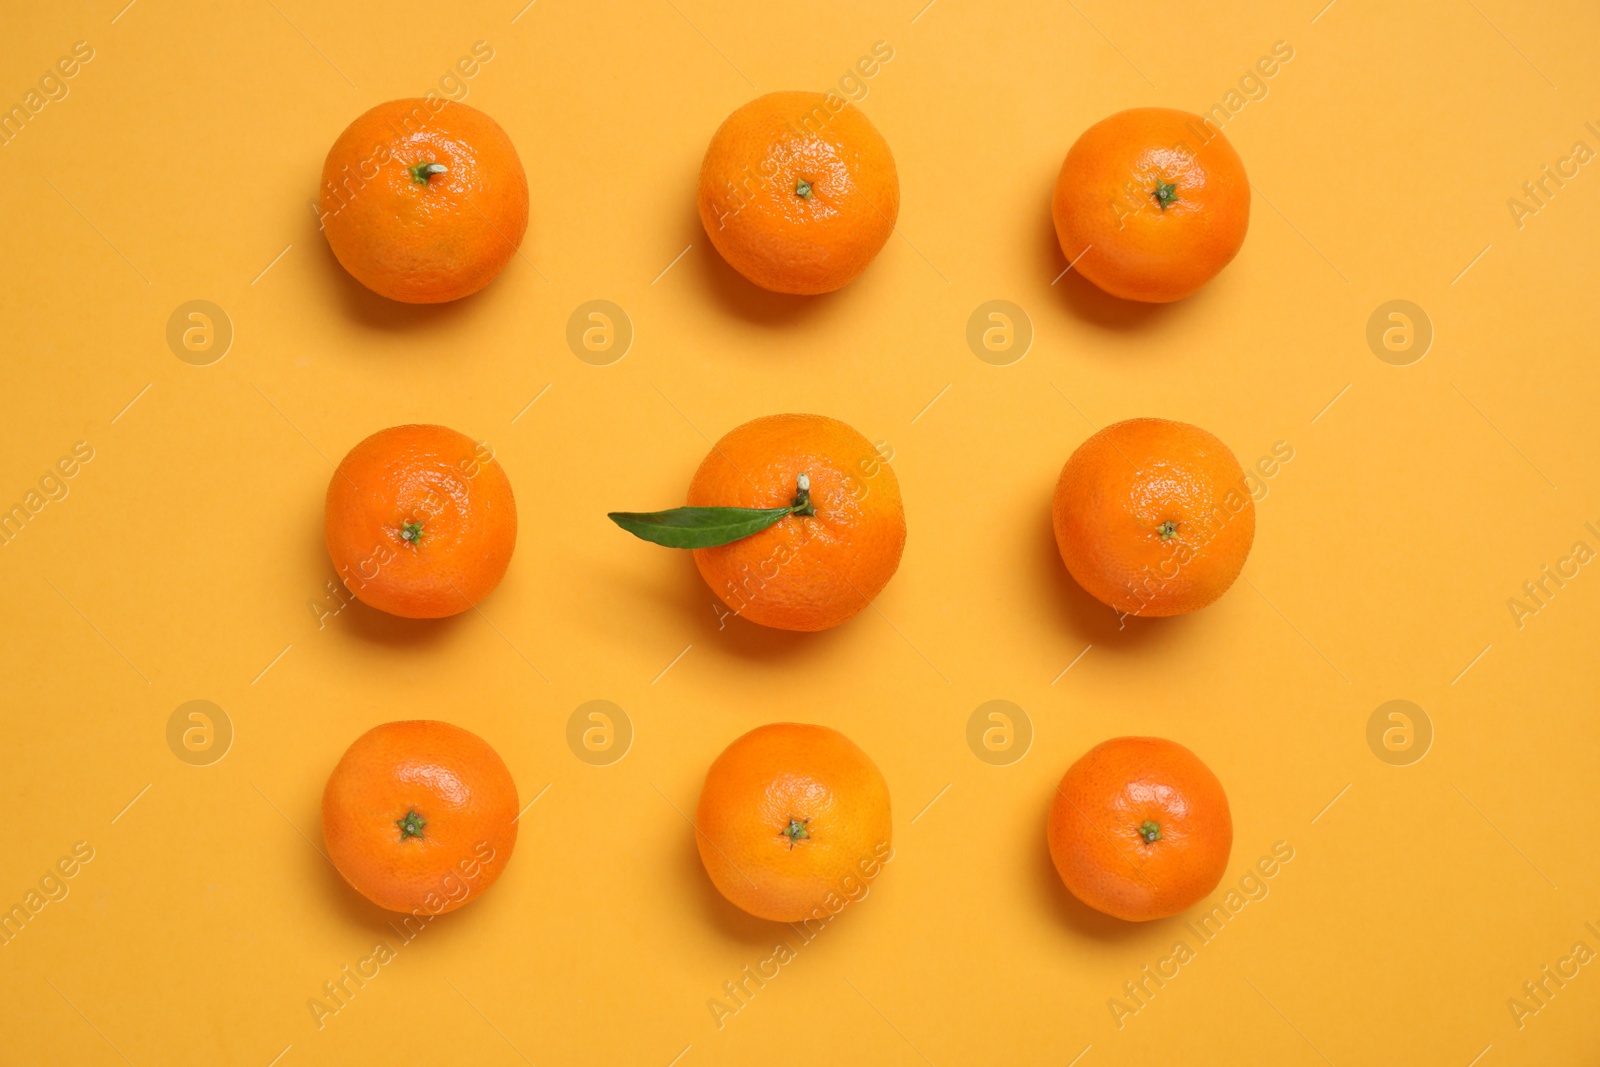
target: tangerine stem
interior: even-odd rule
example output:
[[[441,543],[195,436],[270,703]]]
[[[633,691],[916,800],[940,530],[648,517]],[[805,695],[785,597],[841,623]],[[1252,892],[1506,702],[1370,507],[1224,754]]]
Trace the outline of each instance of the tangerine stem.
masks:
[[[1161,832],[1159,824],[1153,821],[1147,820],[1140,825],[1139,832],[1142,838],[1145,843],[1152,843],[1161,839]]]
[[[810,497],[810,480],[808,474],[803,473],[798,476],[796,496],[792,499],[793,514],[811,516],[815,514],[815,509]]]
[[[430,161],[415,165],[408,168],[415,182],[422,184],[428,184],[431,177],[435,175],[447,173],[447,168],[442,164]]]
[[[796,820],[791,816],[788,826],[780,830],[780,835],[789,837],[789,847],[792,851],[796,841],[810,838],[806,826],[810,820]]]
[[[426,820],[418,813],[414,809],[410,809],[402,819],[396,821],[396,825],[400,828],[402,841],[410,837],[423,837],[423,829],[426,825]]]
[[[404,523],[400,531],[402,539],[413,545],[420,543],[423,529],[423,523],[419,521]]]

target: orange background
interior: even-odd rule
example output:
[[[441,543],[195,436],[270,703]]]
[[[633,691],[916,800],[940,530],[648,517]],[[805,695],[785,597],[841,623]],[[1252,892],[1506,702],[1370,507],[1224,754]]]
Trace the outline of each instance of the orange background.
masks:
[[[1506,602],[1581,541],[1600,551],[1593,289],[1600,175],[1589,162],[1519,225],[1506,201],[1583,141],[1600,150],[1599,12],[1582,3],[1242,4],[1220,14],[1093,1],[1010,8],[980,4],[520,3],[183,3],[120,0],[13,10],[0,43],[0,106],[18,102],[81,39],[94,55],[0,152],[8,366],[0,423],[0,505],[19,503],[80,440],[94,455],[1,551],[3,909],[20,902],[82,840],[94,856],[0,953],[0,1060],[8,1064],[679,1063],[1407,1063],[1578,1064],[1600,1040],[1600,973],[1585,965],[1519,1026],[1506,1001],[1600,933],[1600,870],[1587,829],[1597,761],[1594,636],[1600,569],[1590,562],[1519,626]],[[871,612],[830,633],[790,636],[719,618],[690,560],[623,535],[604,512],[677,505],[708,441],[755,415],[788,410],[834,414],[892,449],[910,526],[904,563]],[[465,90],[509,131],[529,171],[533,221],[521,254],[483,294],[449,307],[404,308],[366,293],[336,265],[309,210],[325,149],[360,110],[432,88],[478,40],[494,49]],[[870,892],[718,1026],[707,1003],[794,933],[735,912],[708,884],[686,822],[707,764],[737,734],[779,718],[836,725],[878,760],[895,798],[895,858]],[[825,299],[787,300],[756,291],[717,260],[695,218],[699,155],[721,118],[760,90],[833,87],[881,40],[894,48],[860,103],[895,151],[903,191],[898,233],[860,281]],[[360,731],[405,716],[449,718],[502,752],[529,807],[508,873],[491,893],[408,943],[319,1028],[306,1002],[395,934],[320,855],[319,794],[330,767]],[[1048,500],[1060,464],[1096,426],[1140,414],[1191,420],[1224,438],[1247,466],[1285,441],[1294,454],[1269,480],[1243,581],[1201,614],[1121,625],[1066,578],[1049,533]],[[1163,308],[1119,304],[1065,275],[1047,197],[1065,149],[1094,120],[1136,104],[1210,109],[1280,40],[1295,53],[1225,124],[1256,188],[1250,234],[1237,261],[1197,297]],[[330,616],[320,508],[332,463],[368,432],[404,421],[442,422],[491,444],[515,485],[523,527],[508,577],[479,613],[422,625],[351,607]],[[1294,857],[1205,945],[1177,919],[1131,927],[1079,907],[1055,880],[1042,833],[1052,782],[1090,744],[1128,732],[1172,736],[1206,759],[1230,791],[1236,847],[1214,904],[1280,841]],[[591,298],[625,308],[636,336],[620,362],[594,367],[567,348],[567,317]],[[636,736],[620,762],[592,767],[568,750],[567,717],[592,698],[624,708]],[[1419,304],[1436,333],[1425,359],[1394,367],[1367,348],[1367,318],[1392,298]],[[166,346],[168,315],[193,298],[223,307],[236,335],[221,361],[193,367]],[[220,705],[236,735],[219,763],[186,766],[165,740],[173,709],[194,698]],[[1019,362],[993,367],[966,346],[968,315],[992,298],[1021,306],[1035,337]],[[1420,705],[1435,735],[1421,762],[1393,767],[1368,748],[1368,718],[1391,698]],[[972,710],[996,698],[1024,708],[1035,736],[1020,761],[990,766],[965,741]],[[1108,1003],[1181,941],[1195,956],[1121,1025]]]

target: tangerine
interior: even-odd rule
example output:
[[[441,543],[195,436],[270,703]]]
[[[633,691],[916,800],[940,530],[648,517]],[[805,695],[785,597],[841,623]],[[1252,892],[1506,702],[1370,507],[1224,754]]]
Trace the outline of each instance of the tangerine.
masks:
[[[485,892],[499,878],[515,847],[519,807],[516,787],[504,762],[487,741],[460,727],[439,721],[403,721],[384,724],[367,731],[349,747],[329,777],[322,801],[323,833],[329,857],[347,882],[375,904],[392,911],[435,915],[452,911]]]
[[[699,801],[695,823],[698,849],[708,875],[725,898],[751,914],[776,922],[830,917],[861,897],[892,856],[890,804],[887,785],[872,759],[844,735],[826,726],[774,722],[754,729],[729,745],[710,766]]]
[[[487,447],[452,429],[435,425],[403,425],[379,431],[351,448],[330,481],[325,504],[325,537],[330,557],[343,583],[366,605],[406,618],[437,618],[457,614],[477,604],[499,584],[511,558],[517,534],[516,508],[509,480]]]
[[[1248,227],[1251,188],[1241,160],[1221,131],[1197,115],[1167,108],[1139,108],[1122,111],[1094,124],[1079,137],[1065,157],[1054,191],[1052,213],[1060,245],[1070,264],[1101,289],[1122,299],[1168,303],[1192,294],[1223,269],[1240,250]]]
[[[1232,842],[1231,814],[1223,787],[1209,768],[1188,748],[1164,738],[1122,737],[1100,743],[1073,764],[1060,781],[1049,812],[1047,838],[1054,865],[1067,888],[1087,906],[1127,921],[1145,921],[1178,914],[1215,890],[1226,869]]]
[[[1255,527],[1255,506],[1236,457],[1220,439],[1197,426],[1163,419],[1140,418],[1109,425],[1081,444],[1064,465],[1053,496],[1053,524],[1059,552],[1073,578],[1091,595],[1121,613],[1145,616],[1169,616],[1197,610],[1221,596],[1239,576],[1252,544]]]
[[[839,289],[860,275],[887,242],[898,216],[899,194],[897,171],[886,141],[861,111],[837,95],[808,92],[774,92],[751,101],[734,111],[715,132],[702,162],[697,193],[699,216],[714,246],[728,263],[757,286],[785,294],[821,294]]]
[[[693,550],[697,568],[714,593],[737,614],[757,624],[786,630],[817,631],[840,625],[866,608],[896,573],[907,533],[898,482],[892,468],[864,436],[840,420],[818,415],[782,414],[759,418],[735,428],[717,442],[693,476],[687,495],[691,507],[779,508],[794,502],[802,475],[807,479],[810,512],[786,517],[762,531],[727,544]]]
[[[437,303],[459,299],[487,287],[517,252],[528,225],[528,186],[520,158],[505,131],[487,114],[461,103],[433,97],[397,100],[378,105],[357,118],[332,145],[324,165],[320,198],[322,226],[337,260],[363,285],[389,299],[410,303]]]

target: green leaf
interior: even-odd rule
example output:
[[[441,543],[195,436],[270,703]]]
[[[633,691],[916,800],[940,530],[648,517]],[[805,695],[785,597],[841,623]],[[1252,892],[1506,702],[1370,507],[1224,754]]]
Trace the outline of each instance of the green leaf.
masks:
[[[797,512],[795,507],[760,509],[729,507],[682,507],[653,513],[611,512],[607,516],[623,529],[642,539],[668,547],[686,549],[714,547],[742,539],[767,528]]]

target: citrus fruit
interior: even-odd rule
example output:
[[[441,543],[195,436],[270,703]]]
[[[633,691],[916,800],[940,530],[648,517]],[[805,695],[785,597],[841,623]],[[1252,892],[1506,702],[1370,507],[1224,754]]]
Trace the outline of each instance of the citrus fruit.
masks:
[[[860,110],[835,94],[790,91],[766,94],[735,110],[714,134],[702,163],[698,185],[698,213],[713,244],[726,261],[756,285],[784,294],[817,294],[838,290],[862,273],[890,237],[899,210],[898,172],[886,141]]]
[[[486,891],[501,874],[513,851],[517,834],[518,795],[512,777],[498,754],[482,738],[460,727],[439,721],[401,721],[381,725],[366,732],[347,749],[327,781],[322,802],[323,832],[329,857],[347,882],[375,904],[392,911],[435,914],[452,911]]]
[[[1107,426],[1082,443],[1063,467],[1053,498],[1053,525],[1060,554],[1073,578],[1091,595],[1119,612],[1144,616],[1169,616],[1197,610],[1221,596],[1239,575],[1252,545],[1255,526],[1254,504],[1237,459],[1221,440],[1197,426],[1163,419],[1138,418]]]
[[[818,631],[838,625],[857,615],[878,595],[896,571],[905,542],[905,519],[896,475],[867,439],[840,420],[818,415],[784,414],[761,417],[735,428],[717,442],[693,476],[687,495],[690,507],[781,508],[796,501],[801,477],[806,477],[809,508],[752,535],[730,543],[693,550],[697,569],[715,594],[735,613],[760,625],[787,630]]]
[[[755,729],[732,742],[710,766],[700,797],[695,823],[700,857],[714,885],[729,901],[757,917],[786,922],[829,917],[861,897],[892,855],[890,804],[886,782],[872,760],[844,735],[828,727],[776,722]]]
[[[1116,113],[1085,130],[1067,153],[1054,190],[1052,214],[1062,251],[1077,271],[1105,291],[1122,299],[1167,303],[1192,294],[1223,269],[1240,250],[1248,225],[1251,189],[1241,160],[1222,133],[1197,115],[1165,108],[1137,108]]]
[[[1163,738],[1123,737],[1101,742],[1073,764],[1059,783],[1048,816],[1047,837],[1054,865],[1068,889],[1086,905],[1129,922],[1157,919],[1181,912],[1211,893],[1224,875],[1232,844],[1232,824],[1227,798],[1215,774],[1186,747]]]
[[[410,303],[439,303],[464,297],[487,287],[516,253],[528,223],[528,188],[522,164],[506,132],[490,117],[468,105],[436,98],[395,100],[376,106],[356,119],[335,141],[324,163],[320,200],[322,225],[336,258],[361,284],[390,299]]]
[[[487,596],[500,582],[513,552],[518,527],[510,482],[488,448],[453,430],[437,425],[405,425],[376,432],[350,450],[330,480],[325,507],[325,535],[329,554],[342,582],[362,601],[379,610],[409,618],[438,618],[463,612]]]

